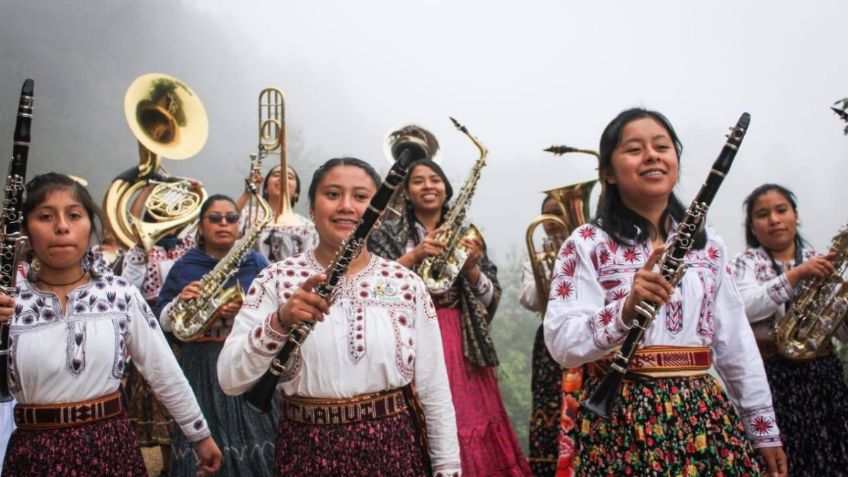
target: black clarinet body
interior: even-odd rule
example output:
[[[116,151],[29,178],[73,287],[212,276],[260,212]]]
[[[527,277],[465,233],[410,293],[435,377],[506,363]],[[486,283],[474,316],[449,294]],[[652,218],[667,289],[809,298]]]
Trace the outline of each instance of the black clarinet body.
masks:
[[[685,213],[683,220],[677,225],[671,243],[658,262],[659,271],[670,284],[676,288],[685,272],[683,264],[686,253],[692,248],[696,236],[704,227],[707,212],[723,180],[729,169],[748,128],[751,116],[747,113],[743,113],[729,135],[705,182]],[[614,353],[612,363],[596,389],[582,404],[583,408],[602,418],[609,419],[612,407],[620,392],[620,388],[632,358],[642,342],[645,333],[650,327],[661,305],[643,300],[635,306],[637,314],[627,335],[620,349]]]
[[[27,162],[30,143],[33,103],[34,83],[32,79],[26,79],[22,87],[14,135],[14,145],[4,189],[2,217],[0,215],[0,235],[3,239],[0,243],[0,292],[10,296],[15,296],[17,268],[29,240],[22,233],[23,212],[22,208],[25,190]],[[8,381],[9,327],[8,321],[0,324],[0,403],[12,400]]]
[[[343,242],[338,253],[325,272],[327,279],[316,286],[315,292],[329,303],[333,302],[335,292],[341,280],[348,270],[351,263],[365,246],[369,234],[405,177],[410,164],[421,155],[413,148],[408,148],[401,153],[363,214],[359,224],[348,239]],[[290,367],[302,344],[315,326],[315,322],[301,322],[290,330],[289,337],[273,360],[270,367],[253,387],[245,393],[245,400],[250,407],[261,412],[269,412],[279,377],[284,372]]]

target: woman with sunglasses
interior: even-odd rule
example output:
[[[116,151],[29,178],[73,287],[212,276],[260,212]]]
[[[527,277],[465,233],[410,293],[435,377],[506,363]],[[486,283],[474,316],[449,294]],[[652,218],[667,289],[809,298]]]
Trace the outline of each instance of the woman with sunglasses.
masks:
[[[25,280],[18,281],[15,296],[0,295],[0,320],[8,321],[10,328],[9,385],[18,403],[15,415],[17,427],[10,440],[3,468],[4,475],[85,475],[90,476],[147,475],[139,446],[130,426],[119,391],[127,354],[175,419],[199,458],[198,475],[210,475],[220,468],[221,455],[192,392],[172,354],[155,317],[136,288],[123,279],[94,269],[89,245],[96,236],[101,214],[85,188],[65,175],[50,173],[34,177],[27,186],[23,226],[34,256]]]
[[[274,264],[264,270],[254,282],[218,360],[218,377],[227,394],[239,394],[249,390],[268,368],[295,323],[319,321],[301,347],[292,365],[279,379],[282,419],[278,427],[275,468],[277,475],[358,476],[368,475],[451,476],[459,474],[460,466],[456,427],[435,309],[421,280],[403,266],[362,250],[343,277],[334,301],[329,304],[312,290],[325,278],[324,271],[336,255],[342,242],[355,230],[381,180],[371,166],[357,159],[345,158],[329,160],[316,171],[309,189],[310,207],[320,239],[316,248]],[[421,437],[412,386],[413,381],[425,419],[427,440]],[[432,474],[426,470],[425,457],[432,463]]]
[[[272,222],[262,231],[256,243],[256,249],[272,263],[316,247],[318,239],[317,233],[313,224],[310,220],[297,213],[293,213],[296,223],[292,225],[283,225]],[[261,174],[256,177],[256,186],[261,182],[263,196],[270,206],[276,218],[280,213],[280,199],[282,179],[280,166],[276,165],[269,172],[262,183]],[[300,197],[300,178],[292,167],[288,166],[286,178],[289,195],[290,206],[293,210]],[[237,204],[241,209],[243,224],[243,230],[247,230],[245,225],[253,222],[256,217],[248,217],[249,211],[247,207],[243,207],[249,199],[249,192],[245,191],[239,198]],[[253,212],[262,213],[261,208]]]
[[[226,337],[232,327],[233,319],[241,306],[241,298],[235,301],[221,305],[220,316],[198,340],[181,344],[178,361],[197,396],[214,438],[221,445],[224,452],[224,464],[220,475],[272,475],[274,450],[274,423],[271,416],[250,410],[241,399],[225,395],[217,381],[215,364]],[[171,331],[170,311],[179,300],[189,300],[200,296],[202,277],[211,271],[236,243],[240,217],[234,202],[225,195],[217,194],[209,197],[201,206],[197,236],[197,247],[190,250],[178,260],[168,275],[157,300],[156,312],[165,331]],[[172,455],[169,474],[174,477],[195,475],[195,461],[189,442],[178,433],[172,431]],[[269,262],[260,254],[252,251],[242,259],[235,275],[229,279],[224,288],[238,285],[244,290],[249,289],[251,282]]]

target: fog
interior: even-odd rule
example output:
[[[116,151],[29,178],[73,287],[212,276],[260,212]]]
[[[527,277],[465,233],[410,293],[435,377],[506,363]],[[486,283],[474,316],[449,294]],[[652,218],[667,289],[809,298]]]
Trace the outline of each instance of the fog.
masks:
[[[456,117],[490,149],[469,215],[483,230],[495,261],[521,249],[527,223],[537,214],[544,190],[595,178],[596,161],[589,155],[552,156],[541,149],[557,143],[596,149],[601,130],[622,108],[644,106],[667,114],[684,143],[679,194],[685,204],[694,196],[723,144],[726,131],[745,110],[753,115],[750,130],[708,217],[734,253],[744,248],[741,202],[755,185],[778,181],[798,193],[803,234],[821,250],[846,219],[848,139],[842,133],[843,124],[828,108],[834,101],[848,95],[848,64],[842,51],[848,7],[845,1],[795,2],[778,1],[640,2],[369,1],[261,2],[130,0],[51,1],[4,0],[0,8],[0,153],[9,158],[18,96],[23,79],[35,79],[36,105],[28,175],[54,170],[86,177],[93,193],[101,197],[116,174],[138,164],[137,145],[123,117],[124,92],[135,77],[148,72],[166,72],[189,84],[204,102],[210,125],[209,141],[197,156],[183,161],[163,161],[170,173],[201,179],[210,192],[239,193],[257,142],[257,94],[270,85],[285,91],[289,159],[307,183],[317,163],[341,155],[360,157],[386,171],[382,144],[389,129],[409,121],[424,125],[438,137],[445,153],[444,168],[458,190],[478,155],[472,144],[451,126],[447,116]]]

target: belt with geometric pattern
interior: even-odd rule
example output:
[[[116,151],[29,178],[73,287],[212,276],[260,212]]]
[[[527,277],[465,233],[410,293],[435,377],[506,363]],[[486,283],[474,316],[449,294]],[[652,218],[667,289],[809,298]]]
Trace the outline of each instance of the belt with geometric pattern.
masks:
[[[639,348],[634,355],[629,364],[628,373],[648,377],[692,376],[704,374],[712,366],[712,353],[709,347],[661,346],[659,345]],[[594,363],[604,374],[612,361],[612,356],[610,355]]]
[[[384,418],[405,412],[408,408],[401,388],[387,391],[363,395],[345,399],[311,398],[296,396],[281,396],[282,414],[286,419],[304,424],[315,425],[346,424]]]
[[[83,402],[41,405],[30,405],[16,404],[14,410],[14,418],[17,427],[23,430],[36,430],[59,429],[78,426],[110,418],[123,413],[123,407],[120,392],[117,391],[108,395]]]

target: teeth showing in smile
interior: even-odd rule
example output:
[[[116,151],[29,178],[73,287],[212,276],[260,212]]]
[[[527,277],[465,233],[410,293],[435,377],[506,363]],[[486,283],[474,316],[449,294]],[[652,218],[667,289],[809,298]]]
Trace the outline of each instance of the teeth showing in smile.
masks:
[[[640,175],[642,176],[653,177],[665,175],[665,172],[660,170],[654,169],[641,173]]]

